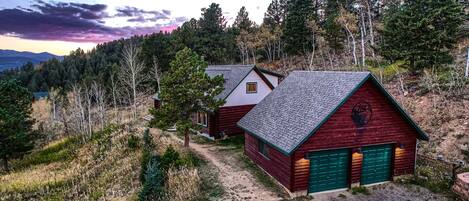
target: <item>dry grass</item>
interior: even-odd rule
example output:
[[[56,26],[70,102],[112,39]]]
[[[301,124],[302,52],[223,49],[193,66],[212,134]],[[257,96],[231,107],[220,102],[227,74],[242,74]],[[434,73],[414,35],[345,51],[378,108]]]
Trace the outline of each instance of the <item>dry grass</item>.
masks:
[[[144,131],[144,122],[140,120],[133,124],[128,120],[121,120],[128,123],[114,128],[113,132],[106,134],[101,133],[83,142],[80,136],[65,137],[59,132],[61,125],[47,131],[50,136],[32,153],[20,160],[12,161],[13,171],[8,174],[0,175],[0,200],[136,200],[141,187],[139,180],[141,151],[137,148],[128,147],[128,139],[132,135],[141,139]],[[171,199],[185,200],[195,198],[202,200],[209,197],[217,197],[223,191],[212,186],[217,177],[210,172],[205,162],[200,167],[176,169],[171,170],[168,174]],[[157,152],[161,155],[170,146],[180,153],[181,157],[187,157],[192,153],[173,140],[170,136],[155,129],[151,129]],[[47,125],[52,122],[47,101],[42,100],[34,103],[34,116],[39,124]],[[123,116],[130,116],[130,111],[123,110],[119,112]],[[146,115],[145,109],[141,108],[140,115]],[[113,115],[110,111],[109,115]]]
[[[415,84],[420,83],[419,78],[405,77],[405,86],[409,93],[403,93],[399,88],[399,83],[396,81],[386,84],[386,87],[406,109],[423,130],[430,136],[430,142],[420,142],[419,153],[432,156],[441,155],[448,161],[465,160],[469,163],[469,157],[464,157],[464,150],[469,150],[469,137],[467,134],[469,130],[469,84],[461,87],[455,91],[442,88],[438,89],[440,85],[436,85],[436,82],[427,77],[428,79],[427,87],[434,85],[438,87],[433,87],[435,90],[420,94],[422,89]]]
[[[189,169],[184,167],[180,169],[173,169],[168,170],[167,175],[167,182],[166,187],[168,200],[179,201],[194,200],[199,196],[199,192],[201,181],[197,169]]]

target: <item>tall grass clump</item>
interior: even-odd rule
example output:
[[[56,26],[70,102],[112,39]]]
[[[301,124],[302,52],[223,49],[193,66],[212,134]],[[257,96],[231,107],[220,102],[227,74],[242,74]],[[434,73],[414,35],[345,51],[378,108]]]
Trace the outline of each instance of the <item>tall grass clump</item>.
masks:
[[[198,197],[200,189],[199,187],[201,183],[201,179],[199,176],[197,169],[191,168],[183,167],[178,169],[176,168],[170,168],[167,173],[167,183],[166,187],[167,191],[166,196],[169,200],[179,201],[194,200]]]

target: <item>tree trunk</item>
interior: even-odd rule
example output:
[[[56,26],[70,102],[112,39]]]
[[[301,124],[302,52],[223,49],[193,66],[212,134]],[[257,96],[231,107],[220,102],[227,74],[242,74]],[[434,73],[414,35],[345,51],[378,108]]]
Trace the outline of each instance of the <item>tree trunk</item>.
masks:
[[[345,26],[346,30],[349,34],[352,40],[351,43],[352,41],[352,53],[354,61],[355,66],[356,65],[358,64],[357,60],[356,51],[356,45],[355,36],[354,38],[353,34],[348,27],[349,26]]]
[[[360,8],[361,24],[360,28],[361,38],[361,65],[362,67],[365,66],[365,56],[366,58],[365,51],[365,34],[366,34],[364,18],[363,13],[363,12]]]
[[[367,0],[366,2],[367,6],[365,7],[367,7],[368,19],[369,25],[370,37],[371,51],[373,59],[375,59],[374,46],[374,36],[373,27],[371,11],[370,6],[370,4]]]
[[[183,132],[185,133],[184,136],[185,134],[184,141],[184,147],[189,147],[189,132],[187,129]]]
[[[5,155],[3,158],[3,167],[4,169],[8,174],[9,170],[8,163],[8,159]]]

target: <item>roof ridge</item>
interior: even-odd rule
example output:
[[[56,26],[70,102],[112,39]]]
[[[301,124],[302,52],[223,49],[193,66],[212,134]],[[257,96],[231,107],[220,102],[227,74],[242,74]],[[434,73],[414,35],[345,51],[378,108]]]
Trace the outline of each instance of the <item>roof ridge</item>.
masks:
[[[316,71],[300,70],[295,70],[291,72],[309,72],[324,73],[372,73],[369,71]]]

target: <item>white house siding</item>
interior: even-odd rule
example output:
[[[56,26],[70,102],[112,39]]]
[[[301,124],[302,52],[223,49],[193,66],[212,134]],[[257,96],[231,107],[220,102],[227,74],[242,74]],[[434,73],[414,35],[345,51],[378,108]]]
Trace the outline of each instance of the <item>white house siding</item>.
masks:
[[[264,73],[263,74],[271,83],[274,87],[275,88],[276,88],[279,82],[279,77]]]
[[[244,79],[233,91],[227,98],[225,103],[224,106],[235,106],[255,104],[259,103],[260,101],[272,91],[270,88],[254,70],[247,75]],[[257,93],[246,93],[246,83],[249,82],[257,82]]]

